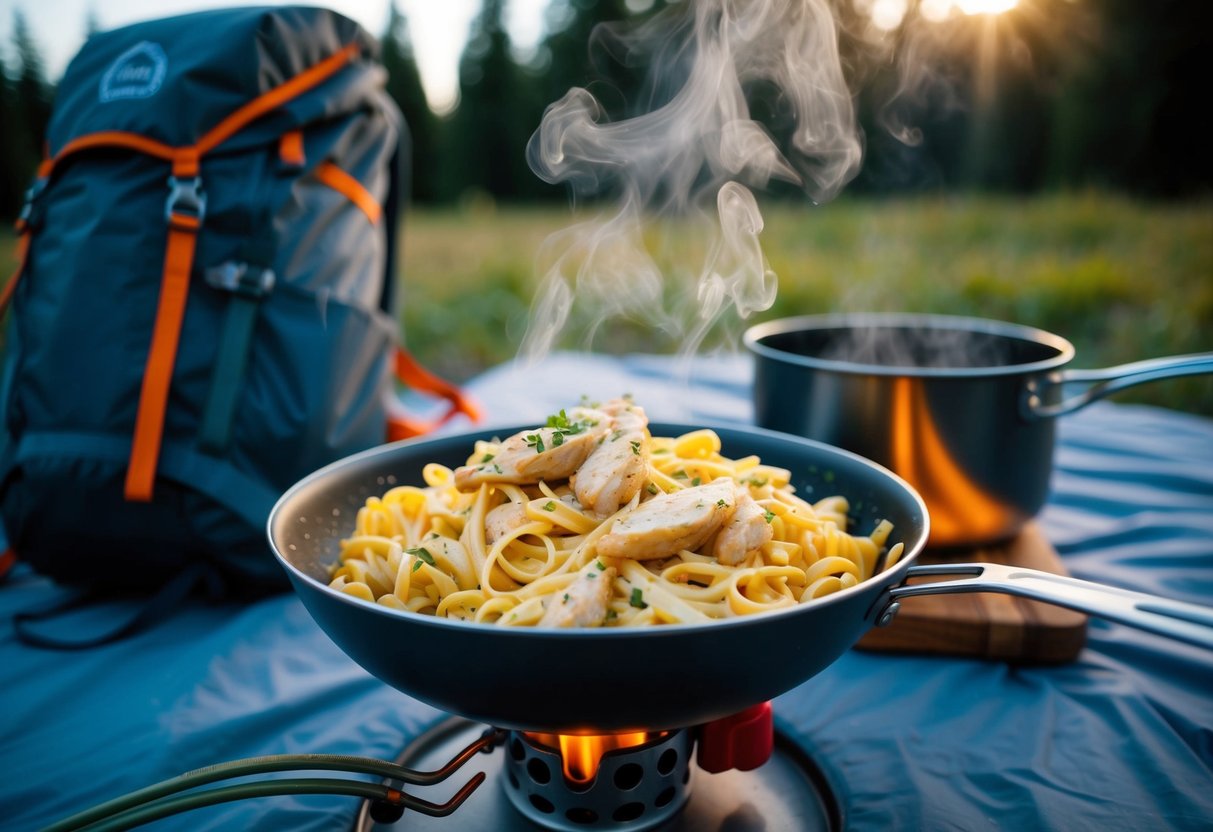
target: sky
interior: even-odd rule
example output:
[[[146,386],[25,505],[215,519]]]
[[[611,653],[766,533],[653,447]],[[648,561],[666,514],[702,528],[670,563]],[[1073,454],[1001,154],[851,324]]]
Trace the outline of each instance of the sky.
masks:
[[[91,11],[103,30],[139,21],[205,9],[239,5],[281,5],[283,0],[0,0],[0,53],[11,60],[14,10],[21,8],[45,60],[49,79],[57,80],[83,42],[87,20]],[[423,85],[431,107],[440,112],[450,110],[456,102],[458,83],[458,61],[470,22],[480,6],[480,0],[396,0],[408,20]],[[507,7],[507,24],[516,47],[524,50],[536,44],[543,34],[543,13],[550,0],[510,0]],[[386,27],[389,0],[313,0],[313,4],[325,5],[359,22],[371,33],[379,37]]]

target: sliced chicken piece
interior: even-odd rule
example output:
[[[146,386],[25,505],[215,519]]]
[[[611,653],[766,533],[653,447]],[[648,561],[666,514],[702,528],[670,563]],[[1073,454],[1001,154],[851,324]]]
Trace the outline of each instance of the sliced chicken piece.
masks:
[[[736,509],[732,516],[722,527],[714,542],[711,554],[721,563],[727,565],[736,565],[742,562],[749,554],[771,540],[773,536],[772,526],[767,522],[765,510],[754,501],[746,489],[737,488]]]
[[[485,539],[487,544],[491,545],[514,530],[530,522],[524,505],[519,503],[507,502],[489,511],[485,518]]]
[[[617,398],[603,404],[597,408],[612,418],[612,429],[627,431],[647,429],[649,419],[641,406],[635,404],[631,399]]]
[[[611,585],[617,572],[612,566],[600,571],[596,563],[590,563],[566,589],[563,593],[556,596],[549,604],[538,624],[539,627],[590,627],[599,626],[605,621],[611,594]]]
[[[597,550],[602,556],[649,560],[668,557],[683,549],[694,550],[720,529],[734,514],[737,497],[735,485],[730,478],[720,478],[708,484],[660,495],[640,505],[632,512],[615,523],[610,531],[598,541]]]
[[[565,421],[574,427],[545,427],[522,431],[506,439],[493,457],[477,464],[459,467],[454,471],[456,487],[463,491],[473,490],[484,483],[504,483],[525,484],[557,481],[569,478],[585,460],[609,430],[609,418],[605,413],[587,408],[574,408]]]
[[[602,443],[596,447],[578,469],[573,479],[573,488],[581,504],[600,517],[609,516],[630,500],[643,486],[647,469],[649,437],[647,429],[648,420],[642,408],[619,398],[604,405],[601,409],[611,417],[610,432]]]

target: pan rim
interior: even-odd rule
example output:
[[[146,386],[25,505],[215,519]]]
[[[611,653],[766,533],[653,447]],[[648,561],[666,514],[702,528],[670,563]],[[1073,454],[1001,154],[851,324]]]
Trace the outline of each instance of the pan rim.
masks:
[[[830,314],[783,317],[756,324],[746,330],[742,339],[744,346],[757,356],[770,360],[817,370],[864,375],[924,378],[975,378],[1039,373],[1057,369],[1071,362],[1077,354],[1073,344],[1062,336],[1042,329],[1004,321],[970,316],[910,313],[830,313]],[[914,327],[957,332],[977,332],[1050,347],[1058,351],[1056,356],[1038,361],[975,367],[947,367],[895,366],[807,356],[768,346],[763,339],[796,331],[843,329],[859,327],[907,328]]]
[[[930,531],[930,517],[924,500],[908,482],[887,468],[861,455],[812,439],[740,423],[703,423],[653,422],[651,428],[670,428],[684,433],[704,429],[745,433],[773,440],[811,447],[816,452],[848,459],[885,477],[909,495],[921,518],[921,530],[913,545],[907,545],[897,564],[850,587],[810,601],[759,613],[703,623],[664,624],[654,627],[543,628],[535,627],[503,627],[499,625],[451,619],[394,609],[337,591],[303,571],[282,554],[275,539],[275,526],[294,496],[335,471],[402,449],[443,441],[467,440],[469,446],[477,439],[505,430],[513,432],[533,428],[534,424],[493,426],[434,434],[384,444],[339,459],[309,474],[287,489],[276,502],[267,519],[266,532],[271,552],[294,582],[310,587],[329,599],[393,619],[405,619],[411,624],[466,633],[488,633],[507,638],[579,639],[679,637],[699,632],[718,632],[725,628],[756,626],[775,617],[795,614],[843,603],[854,596],[873,591],[874,583],[883,584],[874,605],[878,604],[883,592],[900,582],[926,546]]]

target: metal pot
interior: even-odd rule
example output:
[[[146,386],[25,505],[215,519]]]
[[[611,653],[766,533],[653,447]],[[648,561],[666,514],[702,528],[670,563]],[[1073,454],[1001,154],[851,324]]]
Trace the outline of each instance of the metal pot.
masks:
[[[757,429],[715,427],[727,456],[757,455],[794,473],[793,484],[801,494],[843,494],[855,508],[853,528],[865,533],[882,517],[895,524],[890,542],[905,543],[903,559],[892,568],[846,590],[780,611],[701,625],[565,630],[499,627],[413,614],[361,601],[328,587],[328,566],[337,560],[340,539],[352,533],[354,515],[367,498],[400,483],[421,482],[421,468],[431,461],[453,467],[465,461],[476,439],[517,432],[518,427],[408,441],[371,450],[332,464],[297,483],[278,502],[267,521],[270,544],[307,609],[330,638],[364,668],[393,687],[441,709],[498,727],[571,733],[680,728],[713,721],[785,692],[827,667],[875,624],[888,622],[905,596],[935,592],[987,590],[1022,594],[1106,616],[1213,648],[1213,610],[1042,575],[1033,586],[1024,569],[1004,579],[978,574],[990,565],[956,565],[949,568],[971,577],[962,581],[903,586],[927,540],[929,522],[923,501],[902,479],[861,457],[811,441]],[[686,425],[653,424],[653,435],[673,436],[695,429]]]
[[[1076,352],[1065,338],[1031,327],[975,318],[929,315],[813,315],[776,320],[749,328],[743,342],[755,357],[754,390],[755,420],[761,426],[818,440],[856,452],[893,470],[919,490],[932,514],[931,547],[962,547],[998,542],[1012,536],[1043,507],[1048,493],[1055,441],[1055,418],[1129,386],[1170,377],[1213,372],[1213,353],[1160,358],[1098,370],[1065,369]]]

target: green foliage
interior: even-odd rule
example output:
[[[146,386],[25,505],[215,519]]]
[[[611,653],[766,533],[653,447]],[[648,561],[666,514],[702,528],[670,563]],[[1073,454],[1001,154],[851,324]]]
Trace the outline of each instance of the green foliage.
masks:
[[[440,193],[434,161],[438,154],[437,129],[436,119],[427,102],[414,56],[406,17],[398,10],[395,0],[389,3],[389,20],[387,29],[380,39],[381,60],[388,73],[387,90],[403,114],[409,132],[410,146],[409,158],[404,162],[411,173],[411,197],[422,202],[434,201]]]
[[[997,198],[888,200],[846,199],[818,208],[783,205],[767,211],[763,248],[780,281],[776,305],[758,318],[843,311],[905,311],[971,315],[1006,320],[1047,329],[1073,341],[1079,352],[1074,366],[1097,367],[1171,354],[1213,350],[1213,207],[1213,203],[1151,204],[1105,194],[1093,193],[1026,200]],[[410,349],[436,370],[460,380],[513,357],[522,338],[534,288],[533,257],[544,237],[571,224],[566,211],[511,210],[485,214],[464,211],[414,212],[408,219],[403,271],[404,329]],[[1150,384],[1119,395],[1118,400],[1148,402],[1213,415],[1213,378],[1200,377]],[[596,332],[593,347],[602,352],[673,352],[678,345],[663,334],[630,322],[612,322]],[[653,255],[669,273],[698,263],[703,252],[675,232],[672,243]],[[737,347],[741,328],[757,321],[724,321],[709,345]],[[585,333],[578,330],[561,341],[561,348],[581,348]]]
[[[529,171],[524,153],[531,133],[538,124],[542,106],[527,73],[516,64],[511,54],[511,44],[504,25],[504,0],[484,0],[481,12],[473,22],[460,65],[460,103],[448,125],[449,148],[453,151],[448,160],[448,191],[459,199],[477,191],[488,194],[497,199],[513,199],[537,192],[538,181]]]

